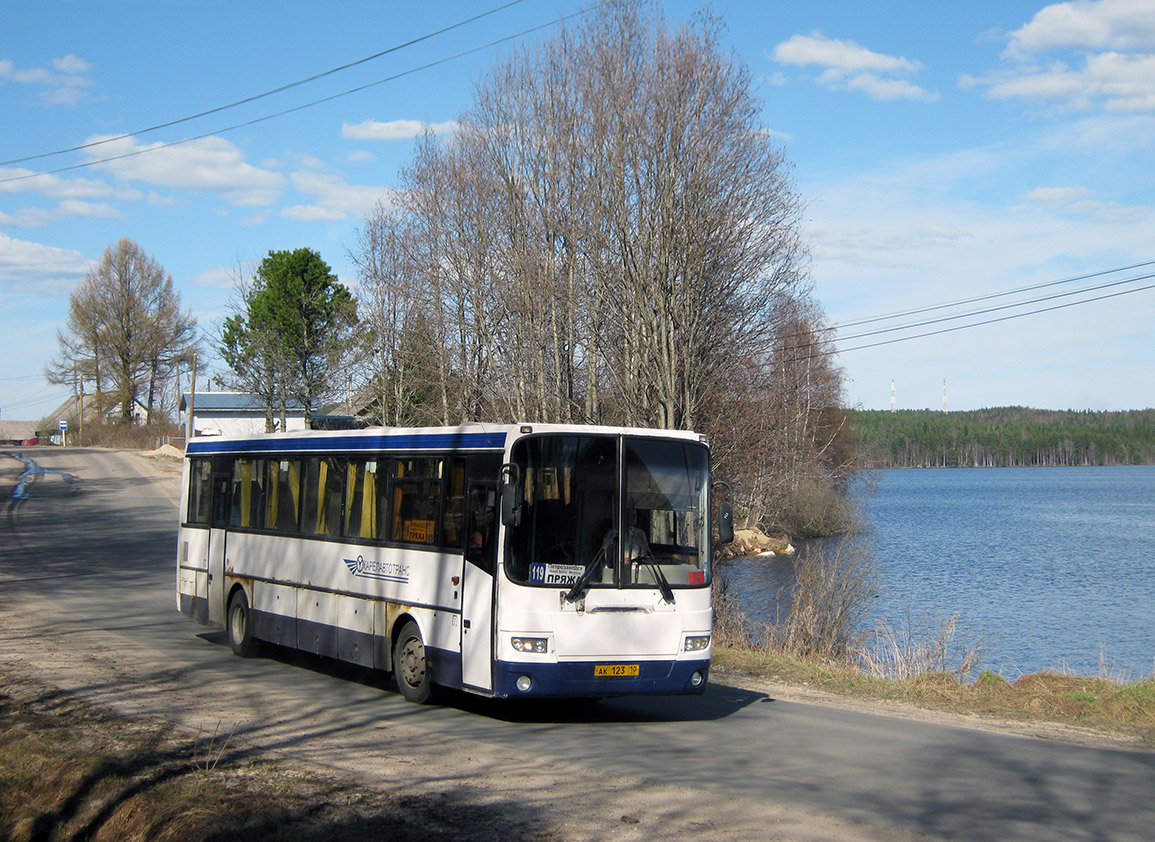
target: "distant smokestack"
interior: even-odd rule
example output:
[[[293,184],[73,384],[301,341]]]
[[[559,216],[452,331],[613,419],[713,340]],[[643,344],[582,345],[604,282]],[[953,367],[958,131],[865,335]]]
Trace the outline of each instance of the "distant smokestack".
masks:
[[[896,402],[895,381],[892,376],[891,388],[890,407],[891,412],[896,412]]]

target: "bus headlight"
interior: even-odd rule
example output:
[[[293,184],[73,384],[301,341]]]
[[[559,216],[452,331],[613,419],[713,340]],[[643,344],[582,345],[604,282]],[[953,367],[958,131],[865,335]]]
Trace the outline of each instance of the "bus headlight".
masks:
[[[548,650],[548,642],[546,638],[512,637],[511,642],[512,647],[515,651],[520,652],[539,654],[545,654]]]
[[[686,636],[684,643],[684,651],[689,652],[706,650],[710,645],[710,635],[702,635],[698,636]]]

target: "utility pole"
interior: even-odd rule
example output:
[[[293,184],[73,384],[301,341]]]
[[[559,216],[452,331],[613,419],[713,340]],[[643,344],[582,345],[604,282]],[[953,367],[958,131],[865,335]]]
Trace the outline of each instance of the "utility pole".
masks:
[[[186,432],[186,449],[194,434],[194,409],[196,378],[197,364],[197,354],[194,352],[192,356],[192,364],[190,393],[186,421],[187,425]]]

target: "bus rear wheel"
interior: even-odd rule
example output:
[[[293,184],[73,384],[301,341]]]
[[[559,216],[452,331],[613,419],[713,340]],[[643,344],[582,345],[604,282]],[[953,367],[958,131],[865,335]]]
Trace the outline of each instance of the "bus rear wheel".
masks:
[[[394,674],[399,691],[406,700],[418,704],[426,704],[433,700],[436,688],[429,674],[426,649],[416,622],[408,621],[403,627],[395,643],[393,655],[393,666]]]
[[[251,614],[247,598],[243,589],[237,589],[229,600],[226,621],[226,629],[230,646],[235,655],[242,657],[248,657],[253,654],[256,642],[252,632]]]

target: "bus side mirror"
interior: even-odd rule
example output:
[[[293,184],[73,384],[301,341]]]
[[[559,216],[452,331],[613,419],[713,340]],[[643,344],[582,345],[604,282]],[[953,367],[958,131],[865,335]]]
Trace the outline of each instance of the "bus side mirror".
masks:
[[[719,542],[723,544],[731,543],[734,539],[733,518],[732,506],[726,502],[719,505],[718,512],[719,522],[718,526],[719,536]]]
[[[501,467],[502,484],[501,489],[501,517],[503,525],[507,527],[515,527],[521,525],[520,472],[517,465],[507,463]]]
[[[521,516],[521,508],[519,499],[519,487],[511,483],[504,483],[501,488],[501,516],[503,525],[510,527],[520,526]]]

